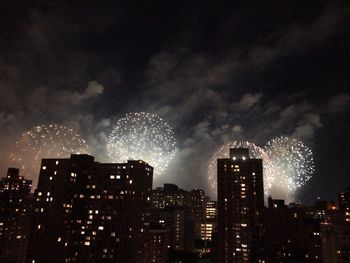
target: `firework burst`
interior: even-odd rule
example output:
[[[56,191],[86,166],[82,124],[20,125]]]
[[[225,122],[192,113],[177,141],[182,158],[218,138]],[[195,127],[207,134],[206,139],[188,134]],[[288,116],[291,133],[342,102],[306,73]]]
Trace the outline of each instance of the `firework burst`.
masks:
[[[292,194],[296,190],[304,185],[312,176],[315,170],[312,150],[299,140],[293,139],[286,137],[278,137],[271,140],[266,144],[265,149],[266,152],[271,161],[272,169],[275,177],[274,184],[277,188],[284,189]]]
[[[173,131],[169,124],[157,115],[143,112],[136,113],[128,113],[115,124],[112,132],[108,138],[107,149],[109,156],[113,162],[124,162],[131,159],[136,160],[140,159],[145,161],[155,168],[155,175],[159,175],[163,173],[173,157],[175,153],[175,140]]]
[[[38,177],[41,160],[43,158],[69,158],[71,153],[90,153],[89,148],[85,140],[81,138],[79,134],[73,130],[59,125],[52,124],[50,125],[44,125],[38,126],[22,134],[16,143],[12,152],[10,155],[10,164],[21,169],[24,175],[33,180],[33,186],[36,187],[38,181]]]

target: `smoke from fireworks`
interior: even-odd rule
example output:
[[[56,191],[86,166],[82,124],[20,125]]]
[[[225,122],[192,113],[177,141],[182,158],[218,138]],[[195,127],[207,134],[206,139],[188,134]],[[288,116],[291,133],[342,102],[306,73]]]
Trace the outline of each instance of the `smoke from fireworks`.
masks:
[[[113,162],[124,162],[131,159],[137,160],[140,159],[145,161],[155,168],[154,170],[156,177],[164,172],[169,162],[173,157],[175,153],[175,140],[173,131],[169,124],[157,115],[143,112],[137,113],[128,113],[122,118],[118,120],[114,127],[112,132],[108,138],[107,148],[109,156]]]
[[[229,148],[248,148],[250,153],[250,158],[258,158],[263,160],[264,186],[265,195],[275,194],[288,200],[288,201],[292,201],[296,190],[306,184],[306,183],[312,176],[315,170],[312,151],[304,143],[299,140],[294,139],[290,139],[287,137],[279,137],[269,141],[264,148],[257,146],[253,143],[245,141],[235,141],[225,144],[217,151],[215,153],[209,161],[208,172],[208,177],[210,185],[213,190],[216,190],[217,182],[217,159],[222,158],[229,158]]]
[[[58,125],[53,124],[49,125],[43,125],[35,127],[27,132],[23,133],[15,145],[13,151],[10,155],[10,163],[12,166],[20,168],[23,174],[27,177],[33,180],[33,186],[36,187],[38,180],[39,170],[42,157],[43,158],[69,158],[71,153],[89,153],[89,148],[84,139],[82,139],[74,130]]]
[[[264,149],[258,146],[253,143],[246,141],[234,141],[223,145],[217,150],[209,161],[208,170],[208,176],[210,187],[213,191],[216,191],[217,183],[217,159],[225,158],[229,158],[229,152],[230,148],[245,148],[249,149],[249,153],[251,158],[256,158],[264,160],[263,161],[264,185],[264,192],[268,195],[273,182],[273,174],[271,168],[271,162],[269,157],[264,150]]]
[[[299,140],[293,139],[286,137],[279,137],[269,141],[265,147],[266,152],[270,159],[275,178],[274,182],[274,186],[293,195],[296,190],[304,185],[312,176],[315,170],[314,166],[313,153],[304,143]]]

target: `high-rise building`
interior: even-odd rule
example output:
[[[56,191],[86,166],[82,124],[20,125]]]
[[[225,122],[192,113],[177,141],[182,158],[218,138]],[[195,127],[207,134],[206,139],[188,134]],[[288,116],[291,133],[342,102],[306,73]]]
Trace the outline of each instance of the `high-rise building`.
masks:
[[[35,193],[36,202],[32,237],[28,258],[32,263],[63,262],[149,262],[149,250],[147,246],[149,241],[150,213],[153,168],[143,161],[129,161],[125,163],[104,164],[95,162],[93,157],[88,155],[71,155],[70,159],[42,159],[38,187]]]
[[[24,262],[26,253],[30,228],[30,193],[32,181],[26,179],[22,176],[19,175],[19,170],[15,168],[9,168],[6,177],[0,179],[0,262],[11,262],[15,263]]]
[[[201,237],[201,225],[206,222],[205,221],[206,204],[209,198],[205,196],[205,194],[204,190],[196,188],[191,191],[192,207],[192,211],[194,215],[195,223],[195,233],[196,239],[202,238]]]
[[[206,203],[205,216],[205,220],[201,225],[201,239],[204,240],[212,241],[213,236],[213,232],[216,230],[217,226],[217,202],[215,201],[207,201]]]
[[[264,197],[263,188],[263,168],[261,159],[251,159],[249,155],[249,150],[241,148],[230,149],[230,158],[218,159],[217,171],[218,193],[218,262],[228,263],[235,262],[258,262],[262,260],[261,254],[261,250],[263,246],[262,242]]]
[[[323,223],[321,223],[321,230],[320,234],[322,241],[322,258],[324,263],[343,263],[350,262],[350,226],[349,222],[344,220],[344,215],[340,212],[335,212],[332,214],[328,215]]]
[[[150,231],[151,238],[149,246],[150,248],[150,262],[161,263],[166,263],[168,262],[168,258],[170,242],[170,230],[165,228],[158,224],[159,225],[152,225]]]
[[[343,214],[345,218],[345,221],[350,222],[350,187],[346,189],[346,190],[339,193],[338,196],[339,209]]]

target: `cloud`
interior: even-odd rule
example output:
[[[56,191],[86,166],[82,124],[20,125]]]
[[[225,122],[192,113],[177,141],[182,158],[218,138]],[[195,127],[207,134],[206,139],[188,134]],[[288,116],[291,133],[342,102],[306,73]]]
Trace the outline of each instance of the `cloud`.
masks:
[[[250,94],[248,93],[243,96],[240,101],[239,104],[240,109],[245,110],[247,110],[253,106],[262,98],[262,94],[260,93],[254,94]]]
[[[88,85],[85,91],[81,93],[74,93],[73,95],[73,99],[72,99],[75,104],[79,104],[88,99],[102,94],[104,90],[104,88],[101,84],[96,81],[90,81],[89,80]]]
[[[311,113],[310,113],[305,116],[305,117],[298,125],[295,129],[292,136],[297,138],[300,139],[309,139],[313,137],[315,132],[318,128],[322,127],[322,125],[320,121],[320,115]]]
[[[349,4],[342,6],[330,3],[326,6],[321,14],[312,21],[308,23],[295,22],[287,25],[278,32],[273,32],[265,37],[264,40],[269,44],[264,44],[262,43],[255,46],[249,50],[249,55],[255,65],[264,65],[272,62],[280,57],[295,54],[304,54],[314,47],[324,45],[327,41],[329,39],[337,35],[340,31],[344,30],[340,25],[349,12],[350,8]],[[274,42],[271,44],[271,39]]]
[[[242,132],[243,130],[243,128],[239,125],[234,125],[232,129],[233,132],[238,133]]]
[[[97,128],[102,128],[109,127],[111,124],[111,120],[106,118],[105,118],[101,120],[97,123],[96,127],[97,125]]]
[[[328,108],[330,112],[334,113],[343,112],[349,109],[350,105],[350,95],[348,94],[338,94],[340,95],[333,96],[328,102]]]

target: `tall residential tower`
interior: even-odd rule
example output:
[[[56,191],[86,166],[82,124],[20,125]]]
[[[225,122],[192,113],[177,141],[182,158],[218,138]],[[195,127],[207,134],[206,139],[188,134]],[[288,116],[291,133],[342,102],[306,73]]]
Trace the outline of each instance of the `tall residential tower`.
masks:
[[[228,263],[239,262],[263,262],[261,256],[262,240],[264,197],[263,188],[263,168],[261,159],[251,159],[249,155],[249,150],[241,148],[230,149],[230,158],[224,159],[218,159],[217,171],[218,195],[218,262]]]
[[[35,193],[36,203],[35,208],[33,232],[28,258],[32,262],[38,263],[57,262],[149,262],[149,252],[148,245],[150,221],[150,213],[152,188],[153,168],[143,161],[130,161],[123,163],[104,164],[95,162],[93,157],[88,155],[71,155],[70,159],[43,159],[40,172],[38,188]]]

